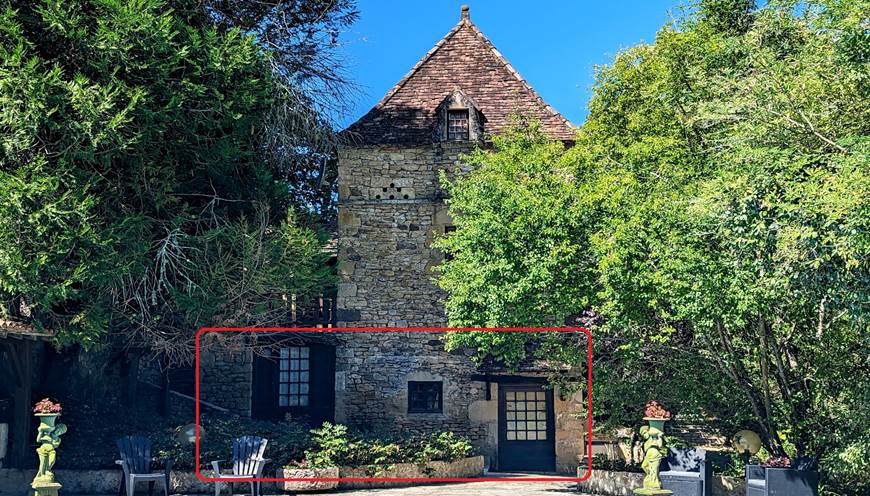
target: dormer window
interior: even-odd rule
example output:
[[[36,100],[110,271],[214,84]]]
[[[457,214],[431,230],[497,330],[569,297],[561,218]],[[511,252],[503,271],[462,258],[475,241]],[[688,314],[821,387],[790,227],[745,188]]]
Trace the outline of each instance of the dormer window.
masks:
[[[469,111],[466,109],[448,109],[447,135],[447,139],[451,141],[465,141],[469,140]]]

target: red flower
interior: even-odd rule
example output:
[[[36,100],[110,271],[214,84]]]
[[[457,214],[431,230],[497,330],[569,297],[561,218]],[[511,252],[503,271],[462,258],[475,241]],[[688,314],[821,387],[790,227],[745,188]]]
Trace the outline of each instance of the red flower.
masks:
[[[650,418],[662,418],[667,419],[671,418],[671,413],[668,411],[656,401],[652,400],[645,406],[644,416]]]
[[[33,408],[33,413],[52,414],[57,414],[61,413],[62,409],[62,405],[59,403],[53,403],[49,398],[44,398],[35,404]]]
[[[775,468],[787,468],[791,467],[791,461],[789,457],[785,456],[780,457],[772,456],[767,461],[762,464],[764,467]]]

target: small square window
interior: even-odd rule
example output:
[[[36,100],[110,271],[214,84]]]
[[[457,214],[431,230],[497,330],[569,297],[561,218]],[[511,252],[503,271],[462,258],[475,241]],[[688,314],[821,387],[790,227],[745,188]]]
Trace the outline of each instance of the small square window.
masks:
[[[469,114],[467,109],[462,109],[460,110],[448,110],[447,136],[448,140],[469,140]]]
[[[443,383],[439,381],[408,381],[408,413],[441,413],[443,410],[443,404],[442,397]]]

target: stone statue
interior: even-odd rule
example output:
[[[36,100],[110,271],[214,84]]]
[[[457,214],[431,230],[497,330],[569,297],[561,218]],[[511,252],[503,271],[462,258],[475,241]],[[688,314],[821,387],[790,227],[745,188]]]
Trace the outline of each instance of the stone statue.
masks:
[[[673,493],[671,491],[662,489],[662,485],[659,475],[659,469],[662,460],[665,456],[664,443],[664,425],[665,419],[645,418],[650,424],[647,426],[640,427],[640,434],[644,441],[644,457],[640,466],[644,471],[645,475],[642,488],[634,490],[634,494],[645,495],[668,495]]]
[[[61,443],[60,436],[67,432],[67,426],[62,423],[55,423],[56,416],[41,416],[36,438],[36,442],[40,444],[36,451],[39,458],[39,467],[34,482],[55,482],[52,470],[56,460],[56,449]]]

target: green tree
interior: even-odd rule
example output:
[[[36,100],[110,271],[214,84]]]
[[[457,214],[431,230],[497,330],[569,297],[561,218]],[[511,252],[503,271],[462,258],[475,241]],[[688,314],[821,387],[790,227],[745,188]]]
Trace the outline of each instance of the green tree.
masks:
[[[599,69],[588,120],[582,125],[575,148],[563,154],[573,165],[559,167],[522,142],[497,146],[492,159],[470,158],[489,172],[452,183],[450,204],[456,218],[485,216],[492,230],[465,229],[479,220],[457,221],[458,230],[439,242],[452,257],[442,270],[451,324],[509,325],[563,322],[593,311],[596,342],[596,409],[602,425],[632,424],[645,400],[659,398],[684,415],[714,416],[725,433],[747,426],[760,431],[770,452],[822,457],[827,474],[855,492],[864,487],[847,478],[868,468],[855,454],[867,451],[866,424],[848,413],[870,408],[870,343],[867,339],[870,292],[870,161],[868,67],[866,52],[867,2],[773,2],[748,12],[747,2],[705,2],[659,32],[654,44],[635,46],[619,54],[611,65]],[[513,177],[510,167],[486,167],[501,161],[534,161],[550,182],[573,170],[556,188]],[[555,290],[557,280],[522,263],[537,254],[580,280],[566,294]],[[479,266],[523,271],[490,286],[458,272]],[[518,287],[533,288],[537,296],[510,301],[508,312],[489,312],[491,302],[499,304]],[[498,194],[477,183],[482,176],[523,203],[521,208],[501,208]],[[474,344],[483,352],[510,356],[484,334],[484,346],[458,335],[459,344]],[[540,247],[564,245],[588,255],[575,258],[548,255]],[[558,219],[542,230],[523,221],[546,215]],[[567,350],[558,358],[577,364],[581,349]],[[507,156],[512,146],[522,150]]]
[[[7,0],[0,5],[0,280],[3,315],[31,319],[36,325],[57,330],[59,342],[95,346],[106,342],[107,332],[116,332],[122,343],[147,346],[176,360],[189,359],[193,333],[198,326],[224,324],[251,325],[273,321],[281,311],[266,305],[284,295],[297,294],[302,298],[316,293],[329,281],[318,233],[298,220],[309,208],[290,167],[270,158],[266,125],[277,110],[292,107],[289,79],[275,70],[269,54],[254,34],[216,24],[201,2],[150,0],[48,0],[25,2]],[[319,138],[296,131],[292,139],[301,146]]]

